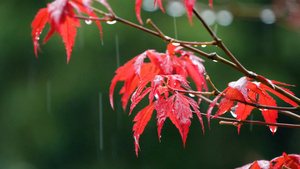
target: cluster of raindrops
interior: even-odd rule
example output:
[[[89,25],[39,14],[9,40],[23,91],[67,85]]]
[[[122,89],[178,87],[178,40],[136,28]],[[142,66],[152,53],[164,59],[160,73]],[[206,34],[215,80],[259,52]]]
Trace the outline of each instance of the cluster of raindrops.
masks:
[[[107,24],[112,25],[116,23],[118,21],[115,20],[111,20],[113,21],[108,21],[106,22]]]
[[[39,37],[42,32],[39,32],[39,28],[38,27],[35,33],[35,38],[37,41],[41,38]]]
[[[233,15],[230,11],[226,10],[214,11],[210,9],[204,9],[200,14],[208,25],[213,25],[217,23],[217,24],[226,27],[224,26],[229,26],[233,21]],[[181,1],[168,1],[166,5],[166,13],[171,16],[174,17],[179,17],[183,16],[186,12],[186,10],[183,2]],[[260,20],[265,24],[272,24],[277,21],[276,20],[276,16],[274,12],[270,9],[266,8],[261,11],[259,16]],[[154,5],[155,0],[143,0],[142,9],[148,12],[153,12],[157,10],[158,9],[158,5]]]
[[[222,26],[228,26],[232,23],[233,19],[233,16],[231,12],[226,10],[221,10],[217,12],[212,11],[214,10],[207,9],[205,10],[203,10],[200,14],[201,16],[208,25],[212,25],[216,23],[217,23]]]
[[[112,25],[116,23],[118,21],[114,20],[111,20],[113,21],[106,21],[107,24]],[[91,25],[92,24],[92,20],[90,19],[86,19],[85,22],[87,25]]]

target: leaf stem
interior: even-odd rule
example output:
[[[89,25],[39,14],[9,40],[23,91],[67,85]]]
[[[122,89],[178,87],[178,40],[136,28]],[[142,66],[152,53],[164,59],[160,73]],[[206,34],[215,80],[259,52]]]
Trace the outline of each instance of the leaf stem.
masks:
[[[213,89],[216,96],[217,95],[221,93],[215,86],[211,80],[209,76],[210,75],[206,75],[206,79],[209,83]]]
[[[180,43],[180,47],[181,46],[187,49],[205,57],[209,59],[218,61],[227,65],[243,73],[248,77],[252,78],[263,83],[268,86],[273,87],[268,84],[257,77],[257,75],[247,70],[234,56],[223,43],[221,39],[219,39],[216,35],[201,17],[198,12],[194,9],[193,11],[196,16],[201,22],[210,34],[215,41],[209,42],[190,42],[177,40],[164,35],[162,31],[148,18],[147,23],[155,29],[155,32],[142,26],[136,24],[124,19],[117,16],[114,13],[110,14],[104,12],[95,8],[91,8],[96,12],[100,14],[104,15],[104,18],[77,18],[82,19],[91,19],[103,21],[111,20],[115,20],[119,22],[129,26],[140,30],[160,38],[168,42],[173,42]],[[201,44],[208,45],[216,45],[221,48],[232,61],[232,62],[222,57],[215,53],[207,53],[196,48],[189,46],[190,45],[203,45]],[[288,108],[278,107],[279,112],[283,114],[287,115],[300,121],[300,116],[294,113],[285,110],[299,110],[299,108]],[[283,90],[277,86],[275,86],[275,90],[299,104],[300,104],[300,99]],[[205,97],[198,93],[193,93],[206,102],[211,103],[211,100]],[[261,105],[256,105],[253,107],[264,108],[268,108]],[[190,90],[189,93],[193,94]],[[274,107],[267,107],[270,108],[276,108]],[[218,104],[214,105],[218,107]],[[206,94],[205,92],[201,94]],[[219,91],[215,89],[213,90]]]
[[[229,50],[222,41],[222,40],[217,37],[216,35],[203,19],[199,14],[195,8],[194,7],[193,12],[197,18],[202,24],[203,25],[214,40],[215,41],[217,46],[222,49],[222,50],[235,64],[237,68],[235,68],[244,74],[248,77],[252,78],[270,87],[272,87],[272,86],[258,77],[258,75],[252,72],[247,70],[236,58]],[[275,90],[280,93],[292,100],[296,102],[299,106],[300,104],[300,98],[297,97],[283,90],[279,87],[275,85]]]
[[[241,121],[233,119],[225,118],[224,117],[220,118],[217,117],[216,119],[223,120],[219,122],[219,124],[224,125],[232,125],[236,126],[242,124],[252,124],[257,125],[274,126],[281,127],[296,128],[300,128],[300,125],[296,124],[280,123],[270,123],[258,121],[246,120],[239,120]]]

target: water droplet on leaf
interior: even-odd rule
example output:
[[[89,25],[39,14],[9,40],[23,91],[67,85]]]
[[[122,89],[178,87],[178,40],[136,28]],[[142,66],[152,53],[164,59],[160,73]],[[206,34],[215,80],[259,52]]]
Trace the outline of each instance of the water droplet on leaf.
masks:
[[[189,96],[191,97],[195,97],[195,95],[190,93]]]
[[[269,128],[270,130],[273,134],[276,133],[276,132],[278,128],[277,126],[273,128]]]
[[[175,46],[179,46],[181,44],[179,43],[173,42],[172,44]]]
[[[201,45],[202,48],[204,48],[208,45]]]
[[[238,116],[234,113],[236,112],[230,111],[231,115],[235,118]]]
[[[217,63],[218,61],[217,60],[213,60],[213,62]]]
[[[92,20],[85,20],[85,22],[88,26],[89,25],[92,23]]]
[[[114,20],[111,20],[113,21],[107,21],[106,23],[111,25],[116,23],[118,21]]]

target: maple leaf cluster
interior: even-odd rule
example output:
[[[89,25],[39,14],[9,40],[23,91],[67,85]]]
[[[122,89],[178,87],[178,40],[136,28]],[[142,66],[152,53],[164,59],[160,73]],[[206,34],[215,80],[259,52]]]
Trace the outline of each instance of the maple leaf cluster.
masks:
[[[284,83],[269,80],[261,76],[257,77],[264,81],[272,87],[270,87],[260,82],[252,82],[249,78],[245,77],[240,78],[238,81],[229,83],[227,88],[213,100],[208,109],[207,113],[209,121],[212,111],[213,107],[215,106],[220,97],[224,97],[220,100],[220,104],[218,106],[219,109],[213,117],[214,118],[220,116],[226,112],[231,111],[235,115],[237,120],[245,120],[249,116],[251,112],[254,108],[254,105],[262,105],[267,107],[260,109],[265,121],[269,123],[277,123],[278,110],[266,109],[270,107],[277,107],[276,101],[267,93],[270,92],[281,98],[281,99],[295,107],[297,107],[297,103],[296,103],[285,96],[276,91],[274,84],[278,84],[282,85],[291,86]],[[270,130],[274,133],[276,132],[277,128],[276,126],[269,126]],[[280,87],[281,89],[293,94],[292,92],[287,89]],[[240,130],[241,125],[238,125],[238,133]]]
[[[192,22],[192,15],[194,6],[196,2],[196,0],[182,0],[182,1],[185,5],[188,15],[188,17],[190,21],[191,24]],[[141,25],[142,23],[143,25],[143,22],[141,18],[141,8],[143,0],[137,0],[135,1],[136,5],[135,7],[136,13],[136,15]],[[155,0],[154,2],[154,6],[156,6],[158,4],[161,10],[164,12],[164,11],[161,0]],[[209,0],[209,4],[210,8],[213,8],[213,0]]]
[[[131,98],[130,114],[135,106],[149,93],[149,105],[143,109],[135,116],[134,121],[136,122],[133,127],[136,153],[138,156],[139,143],[139,139],[152,115],[153,111],[156,110],[157,116],[158,136],[160,137],[162,127],[166,118],[169,118],[179,131],[181,135],[184,146],[186,141],[187,136],[193,115],[192,108],[199,119],[204,131],[202,120],[197,102],[181,93],[177,91],[182,89],[181,84],[188,86],[188,82],[185,78],[189,77],[193,79],[196,85],[198,91],[207,90],[206,82],[204,77],[205,69],[202,63],[203,61],[191,52],[181,50],[181,48],[170,43],[167,48],[166,53],[159,53],[153,50],[149,50],[135,57],[124,65],[116,70],[116,74],[112,81],[110,89],[110,100],[112,108],[113,106],[113,94],[115,86],[118,81],[124,81],[124,85],[120,91],[122,104],[124,111],[128,103],[129,98]],[[146,57],[151,62],[145,62]]]
[[[300,169],[300,155],[296,154],[289,154],[283,153],[283,155],[275,158],[270,161],[264,160],[259,160],[252,163],[246,165],[242,167],[236,168],[237,169],[284,169],[282,168],[291,169]]]
[[[47,8],[43,8],[39,10],[33,21],[31,25],[32,29],[32,34],[31,32],[36,58],[38,55],[36,50],[40,50],[39,46],[39,42],[40,36],[47,22],[50,24],[50,29],[48,33],[44,39],[42,43],[46,43],[49,39],[55,32],[62,37],[66,49],[67,55],[67,62],[69,62],[71,55],[72,50],[77,32],[76,27],[81,27],[80,22],[75,13],[74,9],[80,16],[82,12],[86,14],[90,17],[97,17],[97,15],[92,11],[91,6],[91,0],[57,0],[47,5]],[[102,30],[101,25],[99,21],[95,20],[94,22],[96,23],[99,29],[101,35],[102,37]],[[102,0],[96,0],[105,6],[107,1]]]

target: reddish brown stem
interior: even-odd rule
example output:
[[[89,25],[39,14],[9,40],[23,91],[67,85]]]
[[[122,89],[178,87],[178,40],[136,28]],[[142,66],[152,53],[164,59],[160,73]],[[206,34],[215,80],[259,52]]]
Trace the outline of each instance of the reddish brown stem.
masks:
[[[243,73],[247,76],[252,78],[265,84],[265,83],[258,78],[257,79],[257,75],[249,71],[242,65],[240,63],[227,48],[223,43],[215,34],[200,16],[196,10],[194,8],[194,13],[198,19],[199,19],[210,34],[213,37],[214,41],[212,42],[203,42],[209,44],[216,45],[222,49],[226,54],[233,62],[231,62],[221,57],[215,53],[208,54],[196,48],[194,48],[186,44],[194,44],[199,42],[189,42],[181,41],[165,36],[151,20],[147,20],[147,23],[155,29],[157,31],[153,31],[142,26],[131,22],[117,16],[113,14],[108,14],[102,11],[93,8],[94,11],[104,15],[104,18],[109,16],[110,20],[115,20],[126,25],[133,27],[158,37],[168,42],[173,42],[180,43],[181,46],[192,51],[205,57],[209,59],[215,60],[230,66],[235,69],[242,72]],[[276,86],[275,85],[275,90],[289,98],[294,101],[300,104],[300,99],[296,97]],[[290,116],[298,120],[300,120],[299,116],[298,115],[288,111],[282,111],[287,109],[281,109],[279,106],[279,112]],[[197,94],[198,97],[206,101],[207,102],[211,103],[211,100],[199,94]],[[99,18],[98,20],[103,20],[103,18]],[[264,123],[264,125],[269,125],[266,123]],[[274,107],[267,107],[270,108],[276,108]],[[231,120],[235,121],[237,120],[233,119]],[[266,84],[267,85],[269,86],[269,84]],[[216,106],[218,105],[217,103]]]

